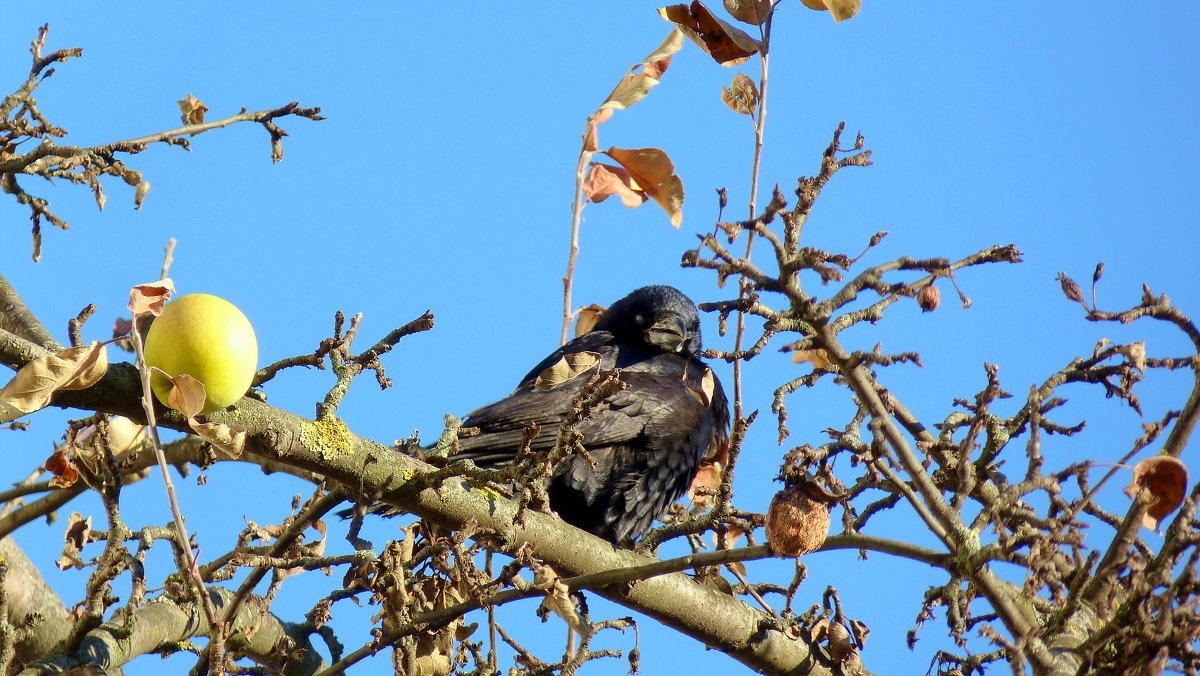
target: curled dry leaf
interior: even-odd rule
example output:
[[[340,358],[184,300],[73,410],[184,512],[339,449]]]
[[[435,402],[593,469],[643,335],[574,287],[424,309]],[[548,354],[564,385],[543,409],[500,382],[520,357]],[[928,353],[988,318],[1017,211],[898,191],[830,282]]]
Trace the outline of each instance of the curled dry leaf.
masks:
[[[853,17],[857,14],[861,7],[861,0],[802,0],[803,4],[810,9],[821,11],[830,11],[835,21],[840,22]]]
[[[759,43],[743,31],[717,17],[699,1],[695,0],[689,5],[681,4],[667,6],[658,10],[660,16],[678,26],[686,36],[714,59],[718,63],[724,66],[733,66],[745,62],[760,49]]]
[[[145,314],[157,316],[161,313],[165,305],[174,291],[173,281],[167,277],[155,282],[137,285],[132,288],[128,307],[132,313],[134,317]]]
[[[714,550],[726,549],[725,550],[736,548],[738,542],[745,534],[743,531],[735,526],[727,526],[725,533],[725,546],[721,547],[721,537],[717,532],[713,531],[711,539]],[[745,577],[747,572],[744,562],[739,561],[726,563],[725,565]]]
[[[1186,493],[1188,478],[1187,466],[1176,458],[1165,455],[1157,455],[1142,460],[1134,468],[1132,482],[1124,491],[1131,498],[1146,501],[1147,510],[1143,520],[1143,527],[1157,531],[1160,521],[1180,506]]]
[[[695,398],[706,407],[711,406],[712,400],[716,388],[715,377],[711,369],[706,367],[699,383],[694,385],[687,380],[688,371],[684,371],[683,377],[685,385]]]
[[[246,534],[253,539],[268,542],[272,542],[278,538],[284,531],[283,526],[274,524],[263,526],[252,520],[248,519],[244,519],[247,525]]]
[[[793,352],[791,360],[795,363],[811,362],[814,367],[834,372],[838,370],[836,366],[830,359],[827,351],[821,348],[810,350],[797,350]]]
[[[728,579],[721,575],[719,566],[704,566],[696,569],[693,579],[697,582],[722,592],[729,595],[733,595],[733,585]]]
[[[862,621],[854,619],[850,619],[848,622],[855,641],[856,645],[860,646],[864,646],[870,632],[869,627]]]
[[[1144,340],[1121,346],[1116,349],[1118,353],[1124,355],[1128,360],[1131,367],[1143,373],[1145,372],[1146,364],[1146,353]]]
[[[132,319],[121,317],[116,319],[115,318],[112,331],[114,340],[115,339],[126,336],[131,332],[133,325]]]
[[[92,187],[95,200],[99,211],[103,211],[105,205],[108,197],[104,194],[102,186],[98,181],[94,181]]]
[[[724,0],[724,5],[727,11],[736,19],[745,23],[756,26],[761,25],[769,18],[773,10],[773,0]]]
[[[722,87],[721,99],[734,112],[754,117],[759,97],[759,91],[752,79],[742,73],[736,73],[729,88]]]
[[[108,446],[114,457],[119,459],[141,447],[146,438],[146,428],[122,416],[113,416],[109,419],[108,434]]]
[[[113,330],[113,338],[117,346],[121,349],[127,352],[133,352],[133,347],[128,337],[132,330],[133,324],[132,319],[122,318],[118,318],[114,321]]]
[[[535,380],[534,386],[539,389],[548,391],[556,388],[585,372],[594,368],[600,363],[601,355],[596,352],[585,351],[577,353],[565,354],[559,361],[542,371]]]
[[[154,369],[170,380],[171,386],[166,403],[168,407],[180,412],[189,419],[194,418],[204,408],[206,397],[204,384],[187,374],[183,374],[173,377],[160,369]]]
[[[604,113],[601,120],[601,111],[621,110],[626,109],[644,98],[652,87],[658,84],[661,77],[669,67],[673,55],[682,48],[682,32],[673,29],[660,45],[642,61],[631,68],[605,100],[597,114],[597,124],[607,119],[611,113]]]
[[[606,308],[594,303],[590,305],[582,308],[578,312],[575,327],[575,337],[579,337],[591,331],[594,327],[600,316]]]
[[[182,99],[177,102],[181,111],[181,121],[186,125],[202,124],[205,119],[205,114],[208,110],[207,106],[193,95],[189,93],[184,100]]]
[[[85,518],[79,512],[74,512],[69,515],[66,529],[64,533],[64,546],[62,555],[55,565],[62,571],[74,567],[82,569],[85,565],[79,554],[86,545],[95,540],[92,535],[92,520],[90,516]]]
[[[639,189],[656,202],[668,215],[673,226],[679,229],[683,217],[681,208],[684,200],[684,192],[681,179],[674,173],[674,166],[665,152],[657,148],[622,149],[614,146],[603,152],[619,163],[628,173]]]
[[[189,417],[189,425],[196,434],[211,444],[229,459],[237,459],[242,456],[245,446],[246,432],[236,430],[225,424],[212,422],[206,423],[201,423]]]
[[[583,140],[583,152],[595,152],[599,150],[597,127],[611,117],[614,110],[626,109],[644,98],[652,87],[656,86],[670,64],[672,56],[682,47],[682,33],[678,30],[673,30],[661,44],[641,62],[632,67],[608,96],[597,111],[590,118]]]
[[[619,196],[623,205],[630,208],[638,207],[648,199],[647,195],[634,180],[628,171],[621,167],[593,162],[583,184],[583,193],[588,200],[595,203],[599,203],[614,195]]]
[[[148,193],[151,187],[150,181],[139,181],[135,189],[135,193],[134,197],[135,201],[135,210],[140,210],[144,201],[145,197]]]
[[[38,410],[48,405],[54,393],[61,390],[73,390],[86,389],[100,380],[107,371],[108,364],[106,346],[94,342],[87,346],[76,347],[45,355],[34,360],[19,370],[10,382],[0,389],[0,423],[5,423]]]
[[[716,490],[720,485],[722,477],[722,468],[720,463],[709,463],[701,465],[688,490],[687,495],[692,502],[693,507],[700,509],[706,509],[714,503]]]
[[[461,641],[468,639],[477,630],[479,625],[477,621],[470,624],[461,624],[455,631],[455,636],[456,640]]]
[[[445,630],[423,634],[417,636],[413,662],[414,670],[411,676],[440,676],[451,672],[453,664],[451,660],[453,649],[452,632]]]
[[[55,476],[50,481],[50,485],[55,488],[63,488],[72,486],[79,478],[78,472],[67,455],[65,446],[58,446],[50,457],[45,461],[44,466],[47,471]]]
[[[534,585],[537,589],[542,590],[546,593],[539,610],[539,615],[547,611],[552,611],[565,621],[569,626],[582,634],[586,635],[586,630],[576,610],[576,605],[570,594],[569,588],[563,583],[558,575],[550,566],[536,563],[532,566],[535,578]]]
[[[832,622],[827,626],[826,633],[830,653],[836,662],[843,662],[853,655],[856,651],[852,636],[849,630],[841,622]]]

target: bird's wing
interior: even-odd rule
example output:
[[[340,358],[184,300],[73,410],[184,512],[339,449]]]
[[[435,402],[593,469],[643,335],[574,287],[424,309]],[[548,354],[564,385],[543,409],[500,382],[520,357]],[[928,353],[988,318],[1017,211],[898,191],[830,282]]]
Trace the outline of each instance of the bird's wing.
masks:
[[[707,406],[684,379],[682,365],[659,364],[656,372],[624,370],[620,377],[627,387],[600,401],[592,416],[579,423],[576,428],[583,438],[583,446],[590,450],[625,444],[648,435],[649,439],[638,444],[647,446],[647,451],[656,451],[654,439],[684,435],[699,427]],[[536,449],[547,449],[553,445],[560,426],[567,417],[573,400],[581,393],[590,377],[584,374],[553,390],[545,391],[524,385],[507,398],[474,411],[463,420],[465,425],[480,428],[480,435],[460,439],[461,452],[455,457],[471,458],[479,464],[499,464],[511,459],[520,445],[524,429],[531,423],[539,425],[540,431],[532,446]]]
[[[555,472],[556,480],[551,486],[551,502],[563,518],[615,542],[638,537],[688,490],[700,461],[723,426],[722,411],[718,411],[693,388],[693,383],[672,375],[637,372],[621,374],[630,387],[607,400],[608,410],[578,425],[595,465],[579,455],[570,456]]]

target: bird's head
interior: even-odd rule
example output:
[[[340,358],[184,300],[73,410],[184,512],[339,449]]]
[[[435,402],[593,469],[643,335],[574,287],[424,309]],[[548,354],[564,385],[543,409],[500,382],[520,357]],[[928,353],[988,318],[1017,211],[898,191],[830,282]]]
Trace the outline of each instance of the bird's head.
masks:
[[[611,305],[598,319],[595,329],[608,331],[625,340],[643,343],[671,353],[678,353],[689,358],[701,350],[701,337],[698,313],[695,305],[687,296],[671,286],[657,285],[639,288]]]

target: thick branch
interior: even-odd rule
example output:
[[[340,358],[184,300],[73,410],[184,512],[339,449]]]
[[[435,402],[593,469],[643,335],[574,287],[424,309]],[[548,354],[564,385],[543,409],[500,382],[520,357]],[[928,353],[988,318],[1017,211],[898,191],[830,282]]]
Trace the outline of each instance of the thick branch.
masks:
[[[149,603],[135,612],[125,626],[105,625],[89,633],[74,655],[51,655],[21,672],[21,676],[41,676],[80,664],[94,664],[108,672],[139,656],[160,650],[175,648],[179,643],[209,633],[207,618],[197,604],[177,602],[161,599]],[[324,661],[308,641],[309,633],[302,625],[282,621],[270,614],[261,615],[261,598],[258,603],[243,605],[231,630],[239,638],[239,646],[254,661],[268,664],[281,662],[278,652],[281,641],[293,642],[288,652],[294,654],[297,649],[304,649],[302,655],[286,664],[282,673],[292,676],[315,673],[324,667]],[[214,604],[221,609],[233,593],[218,587],[209,590]]]
[[[581,575],[652,563],[653,559],[613,548],[612,544],[573,528],[553,516],[526,510],[522,524],[513,523],[518,511],[516,503],[474,491],[462,481],[449,481],[439,489],[425,487],[410,478],[431,470],[430,466],[371,441],[353,435],[348,448],[339,439],[324,437],[312,421],[244,397],[234,410],[211,415],[210,420],[227,423],[247,433],[246,454],[300,473],[313,472],[324,476],[352,494],[380,495],[383,502],[455,529],[473,519],[479,526],[504,534],[512,550],[526,542],[535,547],[536,555],[566,575]],[[734,598],[696,582],[681,572],[636,582],[630,590],[609,588],[600,593],[614,601],[650,616],[758,670],[768,673],[830,673],[816,659],[807,644],[787,637],[767,615]],[[57,393],[53,405],[124,415],[135,420],[142,420],[136,372],[129,364],[115,364],[100,382],[89,389]],[[13,336],[0,342],[0,361],[19,367],[20,355],[36,356],[37,347]],[[183,431],[186,422],[175,413],[163,411],[159,424]]]

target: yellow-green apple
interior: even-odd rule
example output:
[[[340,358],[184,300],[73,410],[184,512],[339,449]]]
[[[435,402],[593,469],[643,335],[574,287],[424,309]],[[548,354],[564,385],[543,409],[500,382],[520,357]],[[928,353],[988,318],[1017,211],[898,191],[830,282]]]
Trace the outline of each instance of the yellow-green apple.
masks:
[[[207,399],[199,414],[205,415],[228,407],[244,395],[250,386],[257,364],[257,345],[253,327],[243,313],[230,302],[210,294],[188,294],[169,302],[150,327],[145,344],[145,360],[148,365],[160,369],[174,378],[186,373],[204,385]],[[151,384],[157,398],[166,405],[172,382],[156,370],[151,377]]]

